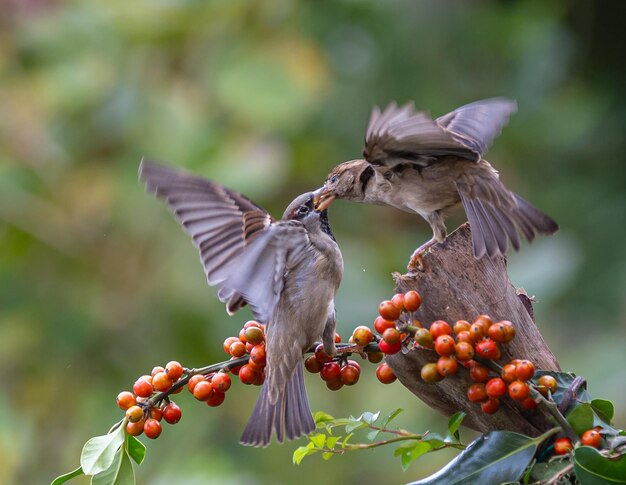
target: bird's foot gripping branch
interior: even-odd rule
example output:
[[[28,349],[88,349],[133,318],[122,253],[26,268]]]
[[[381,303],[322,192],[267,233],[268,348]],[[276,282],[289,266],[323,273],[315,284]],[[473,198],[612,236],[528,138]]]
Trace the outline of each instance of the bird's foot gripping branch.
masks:
[[[407,291],[381,303],[372,329],[363,325],[356,328],[347,344],[336,334],[337,356],[331,357],[325,353],[321,344],[310,349],[304,365],[310,373],[318,373],[330,390],[356,384],[361,374],[361,365],[351,358],[352,351],[379,365],[375,374],[381,383],[390,384],[396,380],[393,369],[381,359],[392,355],[420,353],[428,360],[414,378],[431,386],[438,386],[444,380],[461,375],[465,385],[458,389],[474,406],[469,413],[510,413],[512,408],[528,417],[542,415],[547,428],[535,437],[505,430],[487,431],[467,446],[462,443],[458,429],[467,414],[459,411],[451,417],[445,434],[428,431],[416,433],[390,425],[401,412],[401,408],[382,418],[380,413],[363,412],[359,417],[335,418],[323,412],[315,413],[316,430],[307,437],[308,443],[295,449],[293,460],[297,465],[308,455],[319,454],[325,459],[350,452],[384,446],[393,446],[404,470],[415,460],[424,454],[448,448],[462,450],[459,455],[435,475],[414,483],[444,483],[467,480],[477,483],[521,482],[526,483],[567,483],[575,477],[581,483],[597,483],[601,479],[611,479],[615,483],[626,483],[626,434],[612,426],[613,406],[609,401],[591,398],[580,379],[567,373],[536,370],[530,359],[516,359],[501,363],[502,349],[516,338],[515,326],[509,321],[494,322],[486,315],[480,315],[472,321],[458,320],[452,325],[439,319],[426,326],[414,318],[422,299],[416,291]],[[222,346],[231,359],[197,369],[186,368],[174,360],[137,379],[132,390],[119,392],[116,402],[125,415],[107,434],[90,439],[83,448],[79,468],[54,480],[52,485],[58,485],[82,474],[93,475],[93,484],[134,483],[133,461],[141,465],[147,449],[136,437],[142,434],[151,439],[161,436],[163,422],[174,425],[182,418],[182,411],[172,398],[186,388],[195,399],[213,407],[223,404],[234,375],[244,384],[261,385],[265,377],[265,326],[251,320],[245,324],[237,337],[228,337]],[[515,406],[501,409],[500,402]]]

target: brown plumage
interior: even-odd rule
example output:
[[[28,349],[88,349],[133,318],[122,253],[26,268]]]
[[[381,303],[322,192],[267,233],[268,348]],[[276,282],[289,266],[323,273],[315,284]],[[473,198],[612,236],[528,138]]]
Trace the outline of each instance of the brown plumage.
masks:
[[[443,242],[447,233],[444,219],[450,209],[461,202],[472,228],[474,254],[476,258],[506,253],[510,244],[516,251],[520,246],[520,233],[531,242],[537,234],[553,234],[559,227],[553,220],[516,194],[508,190],[499,179],[497,171],[482,157],[516,108],[514,101],[496,98],[472,103],[434,120],[427,113],[415,111],[412,104],[399,107],[393,102],[383,111],[375,107],[369,121],[365,138],[364,159],[348,161],[335,167],[328,176],[320,196],[320,200],[330,196],[360,202],[392,206],[408,212],[418,213],[432,226],[433,238],[418,248],[412,256],[408,269],[413,269],[425,250],[437,242]]]
[[[315,429],[304,386],[303,367],[303,352],[321,338],[327,353],[334,355],[335,314],[334,297],[342,277],[343,260],[330,228],[325,207],[331,200],[314,209],[314,193],[301,194],[288,206],[280,221],[274,221],[267,212],[242,195],[213,182],[186,172],[143,161],[140,167],[140,178],[146,185],[148,191],[163,199],[199,250],[208,283],[219,287],[218,297],[227,303],[228,312],[232,313],[245,304],[249,304],[256,319],[266,324],[266,378],[255,407],[241,438],[243,445],[268,446],[274,433],[279,442],[307,434]]]

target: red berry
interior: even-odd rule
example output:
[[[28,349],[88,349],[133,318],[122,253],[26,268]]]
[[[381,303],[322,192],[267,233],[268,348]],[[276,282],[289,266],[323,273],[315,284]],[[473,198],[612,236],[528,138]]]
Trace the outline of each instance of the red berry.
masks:
[[[463,342],[469,343],[473,346],[474,341],[472,339],[469,331],[463,331],[456,334],[456,340],[458,343]]]
[[[458,366],[457,359],[453,356],[443,356],[438,359],[437,364],[437,370],[439,374],[445,377],[453,375],[457,372]]]
[[[435,351],[441,356],[448,356],[452,355],[455,351],[455,343],[453,338],[449,335],[442,335],[437,337],[435,341]]]
[[[487,332],[489,328],[493,323],[492,319],[487,315],[480,315],[475,319],[474,323],[478,323],[483,325],[485,329],[485,332]]]
[[[155,390],[159,392],[163,392],[169,390],[172,385],[172,380],[169,378],[167,373],[163,372],[159,372],[154,376],[152,384]]]
[[[168,403],[163,409],[163,418],[167,423],[171,424],[175,424],[180,420],[182,416],[182,412],[180,407],[173,402]]]
[[[340,334],[339,335],[336,331],[334,337],[334,342],[337,343],[341,343],[342,340]]]
[[[235,342],[239,342],[239,339],[236,337],[231,337],[233,336],[226,338],[223,344],[224,351],[228,354],[230,354],[230,346]]]
[[[150,410],[150,417],[159,421],[161,421],[163,414],[162,409],[157,407],[152,407]]]
[[[266,350],[264,345],[255,345],[250,353],[250,360],[255,364],[262,367],[266,365]]]
[[[398,343],[393,345],[389,344],[383,340],[381,340],[378,344],[381,351],[384,353],[389,355],[394,354],[400,351],[401,349],[401,344],[399,341]]]
[[[499,322],[490,326],[487,333],[488,337],[497,342],[506,342],[507,336],[507,331],[505,326]]]
[[[117,404],[120,409],[125,410],[136,404],[136,400],[134,395],[128,391],[123,391],[118,394],[116,401]]]
[[[470,343],[463,341],[456,343],[454,351],[458,360],[464,362],[471,360],[474,356],[474,347]]]
[[[581,443],[586,446],[590,446],[595,448],[599,448],[601,443],[602,437],[600,433],[595,429],[591,429],[584,432],[581,438]]]
[[[350,359],[349,361],[348,359],[346,365],[348,365],[356,368],[359,372],[361,371],[361,367],[359,363],[354,360]]]
[[[152,384],[145,379],[139,378],[133,386],[133,391],[137,396],[142,397],[146,397],[146,398],[151,396],[153,392],[153,388]]]
[[[220,405],[224,402],[225,398],[225,394],[220,392],[214,392],[208,397],[207,401],[207,405],[212,407],[216,407]]]
[[[203,375],[202,375],[197,374],[192,376],[189,380],[187,384],[188,390],[192,393],[193,393],[195,386],[200,382],[205,381],[205,379]]]
[[[516,364],[516,372],[519,380],[525,381],[530,379],[534,376],[535,368],[533,363],[527,360],[523,360]]]
[[[405,298],[405,295],[401,293],[398,293],[393,296],[391,300],[394,305],[402,311],[405,310],[405,306],[404,302]]]
[[[338,363],[334,362],[329,362],[324,365],[320,373],[321,377],[324,381],[339,380],[341,377],[341,369]]]
[[[205,380],[197,383],[194,388],[193,393],[195,398],[201,401],[206,401],[209,397],[213,391],[211,383]]]
[[[497,360],[499,354],[499,350],[496,343],[492,339],[487,338],[477,343],[475,347],[475,352],[478,357],[485,359]]]
[[[489,380],[485,385],[487,395],[491,398],[497,398],[501,397],[505,395],[507,391],[507,386],[504,380],[498,377]]]
[[[471,338],[473,342],[477,342],[484,338],[486,336],[486,332],[485,328],[483,324],[475,323],[473,324],[472,324],[469,331],[470,337]]]
[[[229,353],[234,357],[242,357],[246,352],[246,345],[240,341],[234,341],[229,348]]]
[[[487,414],[492,414],[496,412],[499,408],[500,406],[500,400],[497,398],[491,398],[481,403],[481,410]]]
[[[211,384],[214,390],[221,393],[225,393],[230,388],[231,384],[231,378],[227,373],[223,372],[219,372],[211,379]]]
[[[390,300],[386,300],[381,302],[379,306],[379,312],[380,316],[384,318],[385,320],[394,321],[398,319],[401,313],[401,309],[400,309]]]
[[[365,346],[369,344],[373,339],[373,333],[369,327],[365,326],[359,326],[354,329],[352,337],[353,337],[354,343],[360,346]]]
[[[470,323],[464,320],[459,320],[454,324],[453,329],[454,333],[458,336],[461,332],[469,332],[471,325]]]
[[[242,366],[239,372],[238,376],[241,382],[245,384],[254,384],[258,377],[258,373],[248,364]]]
[[[396,377],[393,371],[390,366],[386,363],[381,363],[377,368],[376,372],[376,376],[381,383],[385,384],[389,384],[395,381]]]
[[[265,337],[263,330],[259,327],[253,326],[249,326],[245,331],[246,342],[255,345],[259,344],[264,341]]]
[[[452,335],[452,330],[449,324],[442,320],[437,320],[431,324],[429,330],[434,339],[442,335]]]
[[[528,385],[522,381],[518,380],[511,383],[508,388],[509,390],[509,395],[512,399],[521,401],[529,397],[530,393],[530,389]]]
[[[472,381],[477,382],[486,382],[488,379],[489,372],[488,368],[478,363],[474,363],[470,368],[469,374]]]
[[[421,306],[421,297],[418,292],[414,290],[410,290],[404,294],[404,306],[406,310],[410,312],[415,311]]]
[[[395,328],[389,328],[383,332],[382,337],[385,342],[390,345],[395,345],[401,342],[401,335],[398,329],[394,327]]]
[[[558,385],[557,380],[553,376],[549,375],[541,375],[537,380],[537,390],[543,395],[547,397],[549,392],[553,394],[556,392]]]
[[[179,362],[175,361],[171,361],[166,364],[165,371],[172,382],[174,382],[181,378],[183,373],[183,367]]]
[[[154,366],[151,372],[151,377],[155,377],[153,376],[160,372],[165,372],[165,368],[161,366]]]
[[[359,379],[360,375],[360,370],[352,365],[345,365],[341,370],[341,382],[346,385],[353,385],[357,383]]]
[[[573,451],[574,447],[570,439],[565,437],[557,439],[554,443],[554,450],[557,455],[563,455]]]
[[[535,409],[537,406],[537,402],[530,396],[521,401],[521,405],[524,409],[529,410]]]
[[[134,436],[138,436],[143,433],[144,429],[144,421],[143,419],[139,421],[134,423],[130,422],[128,422],[126,426],[126,430],[128,434]]]
[[[239,339],[241,343],[247,343],[247,341],[245,335],[245,328],[242,328],[239,333],[238,336]]]
[[[328,389],[332,391],[336,391],[342,388],[344,384],[343,383],[340,379],[333,379],[335,380],[326,381],[326,385]]]
[[[145,421],[144,427],[144,432],[146,436],[151,439],[156,439],[161,434],[162,430],[161,425],[159,421],[155,419],[150,418]]]
[[[265,371],[261,371],[256,373],[256,376],[254,380],[253,385],[260,386],[264,383],[265,377]]]
[[[425,382],[430,383],[437,382],[443,378],[439,372],[437,367],[437,363],[428,363],[421,367],[420,376]]]
[[[323,344],[319,344],[316,348],[315,350],[315,354],[314,354],[317,360],[322,364],[324,364],[332,361],[332,357],[327,354],[324,350]]]
[[[323,364],[321,364],[313,354],[305,359],[305,367],[309,372],[314,373],[318,373],[321,371]]]
[[[368,361],[372,363],[378,363],[382,361],[385,355],[381,352],[368,352],[367,357],[368,357]]]
[[[469,386],[467,393],[468,400],[472,402],[483,402],[487,400],[488,396],[486,392],[485,384],[481,383],[476,383]]]
[[[516,367],[514,364],[507,364],[502,368],[501,375],[502,378],[506,383],[510,383],[518,379]]]
[[[262,328],[263,328],[262,324],[261,324],[258,322],[253,320],[249,320],[251,321],[248,321],[244,324],[243,329],[246,330],[251,327]]]

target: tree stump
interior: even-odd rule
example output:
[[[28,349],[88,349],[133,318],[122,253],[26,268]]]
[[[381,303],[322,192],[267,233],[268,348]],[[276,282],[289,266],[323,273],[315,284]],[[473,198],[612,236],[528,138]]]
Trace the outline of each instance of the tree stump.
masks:
[[[558,361],[548,347],[534,322],[531,300],[524,291],[513,286],[508,278],[505,258],[501,256],[476,260],[473,255],[470,226],[466,223],[450,234],[443,243],[435,245],[424,257],[424,271],[408,275],[394,274],[397,292],[417,290],[422,297],[422,305],[414,315],[426,328],[435,320],[444,320],[452,324],[459,319],[473,321],[479,314],[488,314],[494,321],[507,320],[513,322],[517,331],[516,337],[510,342],[501,346],[503,363],[515,358],[530,359],[539,370],[560,371]],[[387,361],[402,384],[432,408],[448,416],[458,411],[463,411],[467,414],[464,425],[482,433],[494,430],[509,430],[535,437],[553,426],[540,412],[523,410],[519,404],[506,397],[502,399],[500,410],[490,415],[483,412],[478,404],[469,402],[465,394],[471,382],[466,368],[460,365],[456,375],[448,377],[437,383],[426,383],[420,377],[420,369],[426,363],[436,361],[436,353],[431,350],[418,348],[408,352],[387,356]]]

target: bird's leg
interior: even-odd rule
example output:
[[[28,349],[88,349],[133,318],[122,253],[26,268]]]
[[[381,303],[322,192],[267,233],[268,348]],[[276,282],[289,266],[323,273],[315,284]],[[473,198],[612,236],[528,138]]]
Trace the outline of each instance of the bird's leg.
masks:
[[[417,248],[413,253],[408,264],[407,269],[410,274],[416,271],[416,269],[420,271],[424,271],[423,260],[423,254],[432,246],[438,242],[434,237],[428,241]]]
[[[434,211],[427,216],[426,218],[433,230],[433,236],[430,240],[423,244],[415,250],[410,259],[407,269],[410,273],[415,272],[415,270],[424,271],[423,260],[422,258],[424,253],[432,246],[438,242],[444,242],[447,232],[443,216],[440,211]]]

